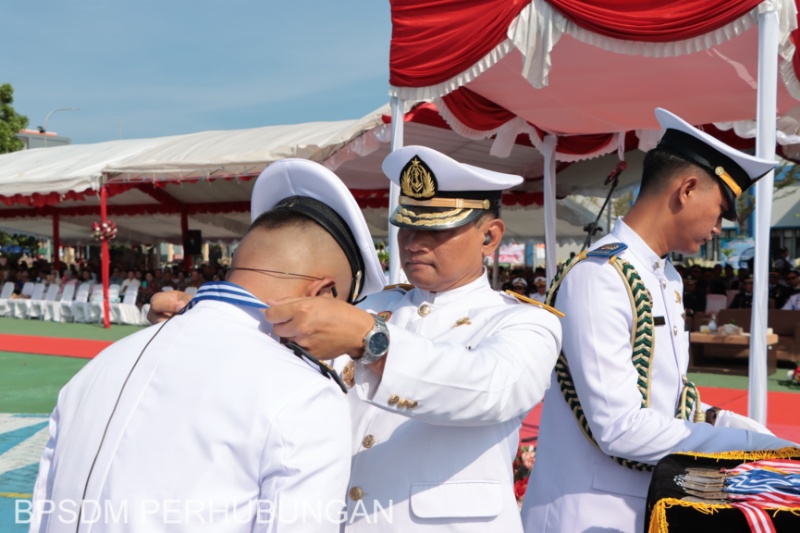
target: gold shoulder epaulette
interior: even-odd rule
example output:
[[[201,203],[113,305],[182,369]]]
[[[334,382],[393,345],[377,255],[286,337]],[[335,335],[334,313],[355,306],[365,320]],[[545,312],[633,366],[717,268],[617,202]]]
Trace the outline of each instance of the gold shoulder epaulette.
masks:
[[[536,306],[546,310],[561,318],[565,317],[565,314],[555,308],[538,301],[532,299],[520,294],[510,290],[506,290],[505,293],[512,296],[518,300],[522,302],[532,304]]]
[[[398,288],[403,290],[407,292],[415,288],[412,284],[398,283],[399,284],[394,284],[385,286],[383,290],[386,291],[396,289]]]

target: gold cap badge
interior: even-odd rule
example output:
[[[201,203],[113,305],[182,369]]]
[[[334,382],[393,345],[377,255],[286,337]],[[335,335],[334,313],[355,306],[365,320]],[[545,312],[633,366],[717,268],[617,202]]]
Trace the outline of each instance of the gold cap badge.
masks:
[[[416,155],[403,167],[400,178],[400,185],[403,195],[411,198],[420,199],[425,199],[432,198],[437,193],[437,181],[429,166]]]

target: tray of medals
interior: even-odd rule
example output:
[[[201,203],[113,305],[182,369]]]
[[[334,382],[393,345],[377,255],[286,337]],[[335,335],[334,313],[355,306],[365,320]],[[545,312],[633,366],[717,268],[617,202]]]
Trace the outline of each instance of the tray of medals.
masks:
[[[786,448],[778,450],[751,452],[727,452],[715,454],[672,454],[660,460],[654,471],[648,494],[645,532],[649,533],[722,531],[729,532],[800,532],[800,448]]]

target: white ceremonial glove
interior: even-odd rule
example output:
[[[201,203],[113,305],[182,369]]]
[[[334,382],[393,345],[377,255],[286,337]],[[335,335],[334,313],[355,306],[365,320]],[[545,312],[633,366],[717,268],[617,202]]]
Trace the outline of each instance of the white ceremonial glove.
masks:
[[[773,433],[763,425],[753,419],[738,414],[732,411],[726,410],[721,410],[717,413],[714,425],[716,427],[725,427],[743,429],[775,437]]]
[[[783,439],[778,438],[772,435],[768,435],[752,431],[747,431],[747,450],[751,451],[758,450],[774,450],[789,447],[800,448],[800,445]]]

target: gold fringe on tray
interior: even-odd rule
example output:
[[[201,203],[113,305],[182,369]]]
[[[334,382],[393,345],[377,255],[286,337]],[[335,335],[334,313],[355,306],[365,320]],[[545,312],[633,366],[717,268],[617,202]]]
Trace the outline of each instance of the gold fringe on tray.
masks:
[[[744,451],[735,451],[712,453],[681,452],[675,455],[682,455],[700,458],[706,458],[728,460],[755,461],[769,459],[791,459],[800,460],[800,448],[791,447],[787,447],[776,450]]]
[[[651,516],[648,533],[669,533],[669,527],[666,516],[666,510],[676,505],[684,507],[691,507],[701,513],[708,515],[712,515],[723,509],[733,509],[733,506],[728,504],[706,504],[694,502],[690,502],[674,498],[663,498],[657,502],[653,509]],[[777,508],[767,508],[773,518],[780,512],[788,512],[796,516],[800,516],[800,508],[796,508],[776,507]]]
[[[732,509],[733,505],[720,503],[716,504],[707,504],[695,502],[690,502],[674,498],[663,498],[654,505],[651,515],[648,533],[669,533],[669,528],[666,516],[666,510],[674,506],[691,507],[704,514],[714,514],[723,509]],[[715,453],[694,453],[684,452],[675,455],[689,456],[699,458],[724,459],[746,461],[755,461],[767,459],[791,459],[800,460],[800,448],[788,447],[776,450],[746,451],[735,451]],[[800,508],[773,507],[769,509],[773,517],[779,512],[788,512],[800,517]]]
[[[649,533],[669,533],[669,528],[666,516],[666,510],[676,505],[684,507],[691,507],[704,514],[711,515],[715,514],[721,509],[732,509],[733,507],[727,504],[706,504],[686,501],[674,498],[663,498],[656,503],[652,512],[649,527]]]

